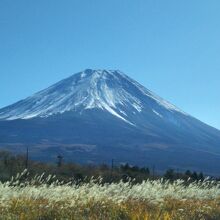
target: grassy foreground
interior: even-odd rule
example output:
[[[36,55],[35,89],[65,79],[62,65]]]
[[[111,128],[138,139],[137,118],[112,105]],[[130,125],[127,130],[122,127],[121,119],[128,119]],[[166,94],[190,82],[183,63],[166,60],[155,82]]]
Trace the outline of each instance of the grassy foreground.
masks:
[[[139,201],[128,201],[118,204],[107,201],[94,202],[92,201],[86,204],[75,207],[76,208],[68,207],[69,203],[62,202],[51,204],[46,200],[42,199],[30,200],[24,198],[13,199],[9,202],[7,207],[1,207],[1,219],[4,220],[9,219],[32,220],[39,219],[43,220],[66,219],[78,220],[83,219],[87,219],[91,220],[98,219],[102,220],[106,219],[141,220],[168,220],[173,219],[177,220],[204,219],[204,220],[213,219],[220,220],[220,201],[196,201],[198,200],[183,201],[168,199],[166,200],[160,205],[151,204],[147,202]]]
[[[186,183],[180,180],[171,183],[163,180],[145,181],[140,184],[134,184],[130,182],[125,183],[121,182],[118,183],[104,184],[101,180],[97,181],[92,180],[88,183],[77,184],[72,181],[66,184],[54,180],[52,176],[44,178],[43,175],[27,181],[21,180],[22,174],[8,182],[4,183],[0,183],[0,219],[5,220],[11,219],[28,220],[53,220],[57,219],[88,220],[98,219],[103,220],[113,219],[132,220],[188,220],[193,219],[216,220],[220,220],[220,185],[216,182],[206,180],[202,182]]]

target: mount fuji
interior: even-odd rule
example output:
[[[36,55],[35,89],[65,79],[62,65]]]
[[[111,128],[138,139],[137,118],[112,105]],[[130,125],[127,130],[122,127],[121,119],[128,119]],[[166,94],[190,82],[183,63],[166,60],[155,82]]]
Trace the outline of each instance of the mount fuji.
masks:
[[[118,163],[129,163],[144,166],[156,166],[159,172],[169,168],[184,170],[188,169],[205,172],[209,174],[217,175],[220,171],[220,131],[202,122],[181,110],[144,87],[137,82],[118,70],[95,70],[87,69],[61,81],[42,91],[7,107],[0,109],[0,148],[8,149],[15,152],[22,152],[28,145],[32,159],[45,160],[55,160],[57,154],[62,154],[65,160],[83,163],[108,163],[113,158]]]

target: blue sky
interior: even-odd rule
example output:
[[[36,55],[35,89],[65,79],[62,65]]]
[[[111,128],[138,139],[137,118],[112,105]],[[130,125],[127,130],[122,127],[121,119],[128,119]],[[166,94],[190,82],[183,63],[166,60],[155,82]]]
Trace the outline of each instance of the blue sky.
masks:
[[[30,0],[0,0],[0,108],[24,98],[74,73],[88,68],[109,69],[119,69],[135,79],[148,88],[190,114],[207,123],[220,129],[220,37],[220,0],[209,1],[205,0],[186,0],[182,1],[172,0],[69,0],[62,1],[54,0],[40,0],[36,1]]]

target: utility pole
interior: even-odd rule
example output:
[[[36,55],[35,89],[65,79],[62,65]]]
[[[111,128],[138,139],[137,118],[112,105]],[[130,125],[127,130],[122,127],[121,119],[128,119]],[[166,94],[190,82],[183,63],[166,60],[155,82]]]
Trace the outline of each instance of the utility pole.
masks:
[[[111,169],[113,172],[114,164],[114,159],[112,159],[111,165]]]
[[[63,166],[62,165],[63,156],[59,155],[57,156],[58,160],[57,165],[59,167]]]
[[[113,177],[113,173],[114,163],[114,159],[112,159],[111,162],[111,180]]]
[[[29,148],[27,146],[26,151],[26,155],[25,164],[25,168],[28,169],[29,155]]]

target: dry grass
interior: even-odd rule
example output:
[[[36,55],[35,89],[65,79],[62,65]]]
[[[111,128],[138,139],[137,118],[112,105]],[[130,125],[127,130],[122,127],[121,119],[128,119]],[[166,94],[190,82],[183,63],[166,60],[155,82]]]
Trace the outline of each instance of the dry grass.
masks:
[[[91,201],[88,203],[72,208],[65,201],[52,204],[48,201],[43,199],[32,200],[28,200],[24,198],[17,199],[13,199],[9,202],[7,207],[0,207],[1,215],[0,219],[4,220],[8,219],[31,220],[51,220],[60,219],[79,220],[83,219],[93,220],[97,219],[104,220],[106,219],[129,220],[188,220],[192,219],[197,220],[220,220],[220,200],[216,201],[202,201],[192,200],[180,201],[171,199],[167,199],[161,204],[152,204],[142,201],[127,201],[120,204],[116,204],[108,201],[97,202]]]
[[[0,183],[0,220],[81,220],[161,220],[220,220],[220,186],[217,182],[209,181],[191,183],[187,185],[180,180],[173,183],[161,180],[153,181],[145,181],[140,184],[125,183],[121,182],[120,183],[104,184],[92,181],[79,185],[72,183],[63,184],[56,181],[51,183],[51,176],[44,180],[42,175],[26,182],[23,179],[20,183],[21,178],[25,173],[19,175],[11,181],[6,183]]]

